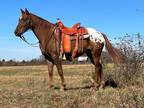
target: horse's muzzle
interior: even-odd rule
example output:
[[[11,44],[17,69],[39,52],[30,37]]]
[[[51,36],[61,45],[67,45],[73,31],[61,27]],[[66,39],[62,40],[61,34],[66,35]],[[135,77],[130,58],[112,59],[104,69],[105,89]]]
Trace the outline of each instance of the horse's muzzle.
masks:
[[[19,33],[15,30],[14,34],[18,37],[21,37],[21,33]]]

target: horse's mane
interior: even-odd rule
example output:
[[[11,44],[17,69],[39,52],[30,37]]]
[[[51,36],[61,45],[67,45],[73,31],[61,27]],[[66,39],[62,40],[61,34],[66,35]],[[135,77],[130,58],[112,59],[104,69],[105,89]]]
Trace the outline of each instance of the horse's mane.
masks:
[[[54,24],[38,16],[34,14],[30,13],[31,16],[35,18],[35,19],[40,25],[45,27],[46,28],[50,28],[48,27],[54,26]]]

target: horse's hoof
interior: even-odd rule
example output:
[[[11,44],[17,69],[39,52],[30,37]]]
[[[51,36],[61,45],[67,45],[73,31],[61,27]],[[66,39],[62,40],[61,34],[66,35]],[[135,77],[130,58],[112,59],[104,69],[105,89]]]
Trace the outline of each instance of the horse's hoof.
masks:
[[[66,91],[62,88],[59,90],[62,92]]]
[[[60,91],[62,91],[62,92],[66,90],[66,85],[62,85],[64,86],[61,86]]]
[[[103,90],[104,89],[104,85],[100,85],[99,88],[101,90]]]
[[[49,89],[54,89],[54,86],[53,85],[49,85],[48,88]]]
[[[58,92],[54,90],[52,93],[53,98],[54,97],[59,96],[59,93]]]
[[[94,90],[97,91],[99,90],[99,87],[94,87]]]
[[[100,84],[99,89],[104,89],[105,85],[105,82],[104,81]]]
[[[63,88],[60,88],[60,91],[63,92],[65,91],[65,88],[61,87]]]

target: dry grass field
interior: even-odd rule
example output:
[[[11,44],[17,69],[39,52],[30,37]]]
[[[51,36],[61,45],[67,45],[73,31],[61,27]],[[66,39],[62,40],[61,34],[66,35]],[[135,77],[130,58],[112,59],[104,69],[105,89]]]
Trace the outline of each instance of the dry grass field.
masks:
[[[92,74],[93,71],[94,73],[94,67],[91,65],[65,65],[63,66],[64,72],[64,74],[67,86],[67,90],[64,92],[60,92],[59,90],[60,84],[60,80],[56,69],[54,69],[54,74],[55,88],[54,90],[50,89],[48,89],[48,79],[47,66],[30,66],[4,67],[0,67],[0,108],[144,108],[144,84],[142,81],[142,85],[137,85],[135,84],[130,86],[124,87],[116,87],[118,88],[106,87],[105,89],[97,91],[92,87],[90,87],[91,83],[90,81]],[[105,79],[110,73],[108,73],[106,67],[104,70]],[[107,66],[107,68],[113,67],[111,66]]]

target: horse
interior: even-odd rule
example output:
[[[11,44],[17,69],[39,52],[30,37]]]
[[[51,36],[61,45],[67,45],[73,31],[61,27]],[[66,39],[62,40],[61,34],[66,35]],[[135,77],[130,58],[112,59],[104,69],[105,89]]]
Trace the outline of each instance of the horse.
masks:
[[[62,62],[61,58],[60,60],[59,58],[60,52],[60,48],[61,36],[62,34],[60,29],[57,25],[50,22],[32,13],[31,13],[26,9],[24,10],[20,9],[21,11],[21,15],[19,19],[18,25],[16,27],[15,32],[14,32],[17,37],[23,38],[23,34],[28,30],[30,29],[35,35],[39,41],[39,47],[47,62],[48,70],[49,82],[49,86],[47,87],[52,88],[54,87],[53,78],[53,68],[55,64],[57,69],[61,80],[61,83],[60,90],[63,91],[66,89],[66,85],[63,73]],[[80,41],[78,42],[83,44],[79,44],[80,49],[79,47],[76,57],[78,57],[83,54],[85,54],[88,56],[92,63],[95,67],[95,71],[96,77],[94,82],[94,86],[99,89],[104,87],[104,83],[102,65],[100,59],[101,55],[104,45],[105,45],[113,61],[117,64],[121,64],[122,59],[118,51],[112,45],[108,39],[105,34],[100,32],[100,33],[102,36],[103,40],[102,42],[98,41],[93,41],[90,37],[79,40]],[[75,39],[71,44],[73,45],[71,46],[75,46]],[[93,30],[90,29],[89,32],[90,30],[93,36]],[[74,50],[74,47],[72,47],[72,50]],[[79,50],[82,48],[83,50]]]

